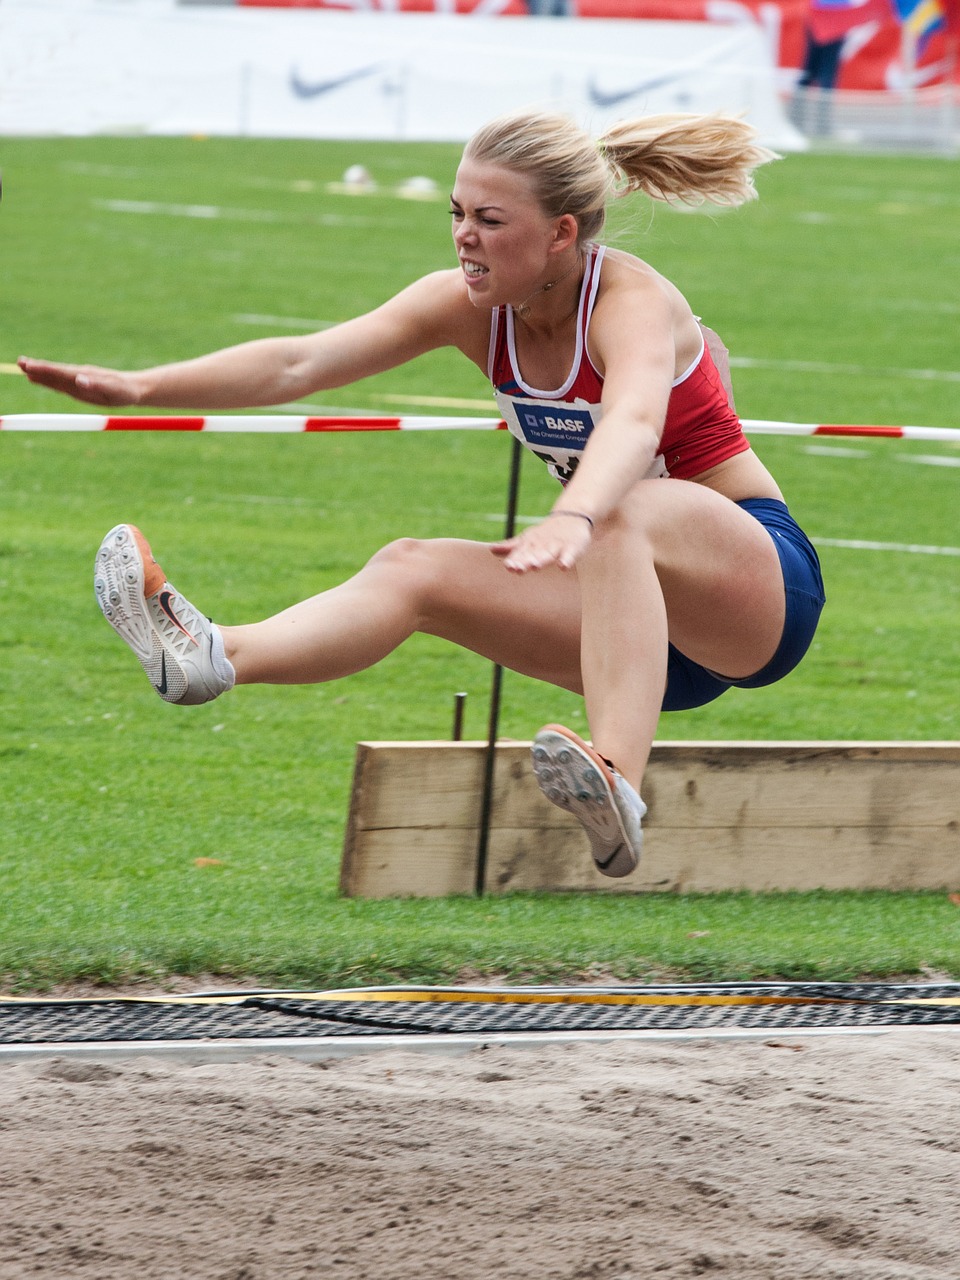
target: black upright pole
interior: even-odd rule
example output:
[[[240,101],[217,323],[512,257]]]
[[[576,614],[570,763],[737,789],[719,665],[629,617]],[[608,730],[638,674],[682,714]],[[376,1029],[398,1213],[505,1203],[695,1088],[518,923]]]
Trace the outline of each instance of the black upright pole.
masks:
[[[494,664],[491,690],[487,739],[476,866],[475,891],[478,896],[484,896],[486,885],[486,872],[493,793],[495,762],[495,750],[498,733],[503,670],[499,664]],[[522,450],[521,442],[514,436],[512,446],[504,538],[512,538],[515,532]]]

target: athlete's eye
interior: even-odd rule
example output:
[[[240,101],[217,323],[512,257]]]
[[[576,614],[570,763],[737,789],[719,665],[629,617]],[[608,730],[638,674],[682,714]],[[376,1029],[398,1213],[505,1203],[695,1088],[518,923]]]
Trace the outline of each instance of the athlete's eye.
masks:
[[[502,225],[502,221],[498,219],[483,215],[479,215],[475,220],[485,226],[494,227]],[[463,210],[458,208],[452,208],[448,211],[455,221],[461,221],[465,218],[465,214]]]

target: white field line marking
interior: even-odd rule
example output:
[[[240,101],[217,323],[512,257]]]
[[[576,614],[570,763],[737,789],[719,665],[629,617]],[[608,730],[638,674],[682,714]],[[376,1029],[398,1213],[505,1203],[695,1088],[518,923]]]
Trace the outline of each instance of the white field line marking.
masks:
[[[276,412],[317,417],[329,416],[334,417],[357,416],[365,416],[365,409],[348,408],[318,404],[313,402],[294,402],[279,405],[256,408],[251,412],[269,415]]]
[[[773,370],[823,374],[834,374],[875,378],[899,378],[926,381],[960,382],[960,371],[925,369],[876,368],[867,366],[816,361],[781,360],[731,356],[729,360],[731,368]]]
[[[243,503],[253,505],[275,505],[287,507],[298,506],[311,509],[318,515],[324,514],[325,507],[321,504],[322,500],[290,495],[271,495],[238,494],[230,495],[211,496],[208,500],[225,505],[232,503]]]
[[[827,445],[815,445],[804,446],[803,452],[811,455],[832,457],[864,459],[874,456],[869,450]]]
[[[174,1062],[215,1063],[246,1061],[268,1054],[309,1061],[393,1051],[446,1054],[456,1057],[489,1046],[529,1050],[564,1044],[630,1043],[640,1053],[646,1045],[656,1045],[664,1041],[730,1040],[783,1039],[889,1035],[891,1026],[864,1027],[780,1028],[776,1030],[732,1027],[682,1030],[638,1030],[474,1033],[323,1037],[160,1041],[105,1041],[50,1043],[0,1046],[0,1066],[62,1057],[80,1061],[106,1062],[129,1059],[133,1054]],[[951,1029],[943,1027],[945,1038]]]
[[[276,413],[301,415],[322,417],[327,416],[341,417],[346,416],[364,416],[364,410],[317,404],[312,402],[296,402],[272,406],[258,407],[249,411],[255,413],[269,415]]]
[[[117,199],[93,199],[91,202],[94,207],[111,212],[147,215],[159,215],[214,220],[224,217],[238,217],[250,221],[259,221],[273,223],[283,221],[283,216],[272,211],[262,210],[231,210],[215,205],[170,203]]]
[[[439,187],[433,189],[411,188],[403,181],[391,186],[380,186],[375,183],[368,187],[346,184],[339,182],[321,183],[313,179],[286,179],[282,180],[251,177],[237,179],[239,185],[262,190],[281,191],[292,194],[314,194],[322,190],[328,194],[354,197],[362,195],[385,197],[407,200],[443,201],[448,198]],[[128,166],[66,162],[60,166],[62,171],[81,176],[108,178],[138,179],[149,175],[149,169]]]
[[[495,405],[492,396],[488,399],[458,398],[415,395],[389,395],[378,394],[367,397],[374,403],[415,405],[454,408],[475,408],[485,410],[489,412],[495,410]]]
[[[900,461],[942,467],[960,467],[960,457],[941,455],[922,455],[900,454],[896,456]]]
[[[847,540],[826,538],[810,535],[815,546],[860,550],[896,552],[912,554],[939,555],[954,557],[960,557],[960,548],[863,540]]]
[[[878,456],[870,451],[851,448],[826,445],[809,445],[804,447],[803,451],[810,455],[848,459],[869,459]],[[960,467],[960,457],[947,455],[916,455],[900,453],[894,455],[898,461],[924,465],[952,468]]]
[[[0,363],[0,374],[18,375],[22,372],[17,364]]]
[[[383,405],[404,404],[463,409],[475,409],[484,411],[488,415],[497,409],[489,400],[467,398],[381,395],[382,394],[362,396],[364,402],[371,405]],[[326,406],[307,401],[290,403],[250,411],[252,412],[273,413],[278,411],[316,416],[364,416],[369,412],[365,409],[352,407],[346,409],[341,406]]]
[[[91,206],[109,212],[142,215],[154,215],[209,220],[241,221],[281,225],[316,225],[320,226],[405,229],[406,224],[376,217],[348,216],[337,214],[287,215],[267,210],[233,208],[215,205],[168,203],[148,201],[92,199]]]
[[[898,311],[909,311],[950,315],[960,314],[960,304],[949,302],[930,302],[919,299],[874,299],[871,304],[875,308]]]
[[[336,321],[308,318],[265,315],[250,313],[234,313],[230,318],[234,323],[254,326],[317,330],[332,328],[340,322]]]
[[[63,162],[60,167],[62,171],[83,176],[103,177],[138,178],[147,176],[150,171],[145,168],[81,162]]]

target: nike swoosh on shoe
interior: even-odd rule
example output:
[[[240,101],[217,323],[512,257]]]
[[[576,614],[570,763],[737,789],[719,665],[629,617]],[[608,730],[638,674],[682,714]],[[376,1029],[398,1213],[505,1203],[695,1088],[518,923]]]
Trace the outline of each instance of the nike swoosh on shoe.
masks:
[[[174,593],[168,590],[160,591],[158,598],[158,603],[163,612],[178,629],[194,644],[198,644],[197,640],[191,632],[185,628],[173,609],[171,603]]]
[[[156,690],[161,697],[165,697],[168,691],[168,684],[166,666],[165,652],[161,650],[161,678],[160,683],[154,686]]]

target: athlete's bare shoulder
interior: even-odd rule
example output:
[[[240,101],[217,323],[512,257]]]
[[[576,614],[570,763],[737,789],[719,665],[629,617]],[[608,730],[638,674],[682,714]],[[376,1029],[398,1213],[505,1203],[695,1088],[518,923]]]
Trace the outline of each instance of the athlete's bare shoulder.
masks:
[[[649,263],[633,254],[619,249],[607,248],[603,261],[601,281],[601,292],[621,291],[645,293],[664,297],[674,305],[682,296],[675,286]]]
[[[602,370],[612,352],[618,350],[633,360],[640,345],[653,353],[661,343],[669,342],[673,351],[674,377],[685,369],[695,357],[701,341],[700,332],[690,307],[680,290],[650,264],[632,254],[616,249],[608,249],[604,257],[599,291],[588,342],[594,363]]]

